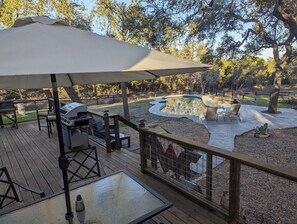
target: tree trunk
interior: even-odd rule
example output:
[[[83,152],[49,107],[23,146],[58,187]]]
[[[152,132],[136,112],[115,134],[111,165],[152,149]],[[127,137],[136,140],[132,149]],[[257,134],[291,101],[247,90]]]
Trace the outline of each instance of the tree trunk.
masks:
[[[49,90],[51,89],[45,89],[44,92],[47,98],[53,98],[53,95],[51,91]]]
[[[201,93],[201,95],[204,95],[205,93],[205,84],[204,84],[202,75],[200,75],[199,79],[200,79]]]
[[[75,87],[64,87],[64,88],[68,95],[70,99],[74,102],[82,103],[82,102],[74,88]]]
[[[274,88],[270,96],[269,104],[268,109],[268,113],[277,113],[277,107],[280,90],[282,77],[282,72],[278,70],[277,69],[275,73],[274,84]]]
[[[195,84],[193,75],[191,75],[190,78],[190,91],[192,94],[194,90],[194,86]]]
[[[276,68],[273,87],[274,88],[270,96],[270,98],[268,108],[268,113],[277,113],[277,107],[280,90],[281,86],[283,71],[282,66],[282,62],[279,56],[278,46],[274,44],[273,49],[274,59],[276,63]]]
[[[122,97],[123,103],[124,117],[128,120],[130,121],[129,108],[128,104],[128,100],[126,88],[126,84],[125,82],[121,82]]]

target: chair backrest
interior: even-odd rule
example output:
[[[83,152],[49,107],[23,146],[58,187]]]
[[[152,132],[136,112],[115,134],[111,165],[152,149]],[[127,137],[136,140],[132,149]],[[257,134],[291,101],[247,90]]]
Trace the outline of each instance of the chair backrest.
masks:
[[[229,112],[229,114],[234,115],[238,115],[241,105],[239,104],[233,104],[232,103],[231,108]]]
[[[48,98],[48,107],[49,111],[54,111],[54,99],[52,98]]]
[[[100,131],[104,130],[103,122],[101,120],[97,120],[99,121],[95,121],[97,122],[93,124],[93,129],[96,131]]]
[[[0,101],[0,111],[2,109],[15,108],[14,104],[15,103],[11,100],[7,101]]]
[[[217,108],[215,107],[207,107],[206,116],[205,114],[205,119],[210,120],[216,120],[217,118]]]
[[[93,134],[97,137],[101,137],[105,138],[105,127],[103,123],[103,121],[99,120],[91,126],[93,126]],[[115,134],[115,126],[113,125],[109,125],[109,133],[111,134]]]
[[[0,167],[0,209],[1,209],[16,201],[20,201],[17,193],[13,183],[6,167],[2,167],[1,169]]]

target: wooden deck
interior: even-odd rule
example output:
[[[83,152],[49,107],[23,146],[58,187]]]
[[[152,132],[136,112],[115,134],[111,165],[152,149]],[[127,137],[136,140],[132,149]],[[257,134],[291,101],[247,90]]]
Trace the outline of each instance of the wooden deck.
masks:
[[[13,179],[15,179],[19,181],[38,188],[44,191],[47,196],[61,191],[62,187],[62,179],[57,160],[59,155],[57,136],[55,130],[52,138],[48,140],[46,129],[38,132],[37,122],[26,123],[20,124],[18,129],[12,128],[8,126],[0,130],[0,167],[5,166],[7,167]],[[197,204],[182,194],[155,178],[147,174],[140,173],[140,164],[139,155],[124,149],[107,154],[105,148],[99,145],[96,145],[99,158],[103,169],[108,173],[122,169],[126,170],[141,180],[164,196],[173,203],[173,207],[152,218],[158,223],[166,223],[187,224],[191,223],[210,224],[222,224],[227,223],[210,211]],[[23,191],[18,191],[26,204],[34,199],[30,193]]]

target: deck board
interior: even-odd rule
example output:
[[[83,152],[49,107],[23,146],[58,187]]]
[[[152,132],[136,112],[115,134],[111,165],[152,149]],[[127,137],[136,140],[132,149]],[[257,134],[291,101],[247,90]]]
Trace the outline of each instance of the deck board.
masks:
[[[11,174],[12,178],[22,182],[41,189],[49,196],[55,193],[61,192],[62,188],[62,181],[61,172],[58,167],[58,162],[59,150],[57,138],[57,134],[55,130],[51,138],[48,138],[44,127],[40,132],[37,126],[37,122],[19,124],[19,129],[11,128],[10,126],[0,129],[0,166],[6,166]],[[218,216],[194,202],[187,197],[151,175],[141,173],[140,168],[140,161],[139,154],[134,153],[124,149],[118,150],[107,154],[105,148],[90,141],[91,144],[96,145],[97,151],[101,166],[100,167],[102,173],[109,173],[120,170],[125,170],[138,178],[164,196],[173,203],[173,207],[152,218],[158,223],[171,224],[169,223],[184,224],[192,223],[195,224],[208,224],[227,223]],[[31,194],[25,191],[18,190],[26,204],[30,202],[34,199]],[[70,188],[76,186],[80,183],[70,184]],[[77,165],[72,165],[72,169],[76,169]]]

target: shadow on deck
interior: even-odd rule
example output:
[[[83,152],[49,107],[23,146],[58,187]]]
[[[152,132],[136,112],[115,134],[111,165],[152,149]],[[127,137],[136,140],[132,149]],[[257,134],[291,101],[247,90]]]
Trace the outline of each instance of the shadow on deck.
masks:
[[[6,166],[11,174],[12,178],[29,185],[43,190],[47,196],[57,193],[62,191],[62,176],[58,164],[59,150],[58,146],[57,135],[55,130],[51,139],[48,138],[46,130],[38,131],[37,122],[26,123],[20,124],[18,129],[7,127],[0,129],[0,167]],[[139,155],[124,149],[118,150],[111,153],[106,153],[106,149],[100,145],[96,145],[98,155],[101,165],[101,170],[103,169],[107,174],[119,170],[125,170],[141,180],[161,194],[173,203],[173,207],[152,218],[158,223],[185,223],[216,224],[227,223],[210,211],[200,206],[184,195],[150,175],[141,173],[140,170],[140,159]],[[32,202],[35,198],[29,193],[18,190],[24,203]]]

